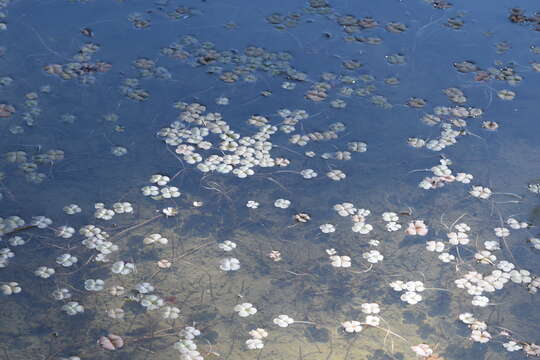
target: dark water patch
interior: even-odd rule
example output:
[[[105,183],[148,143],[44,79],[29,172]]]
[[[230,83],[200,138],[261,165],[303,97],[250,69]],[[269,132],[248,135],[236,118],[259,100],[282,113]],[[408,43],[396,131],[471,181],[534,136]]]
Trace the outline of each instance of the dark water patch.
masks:
[[[197,322],[202,323],[207,322],[213,320],[217,318],[219,314],[218,309],[213,306],[209,305],[199,305],[192,308],[193,313],[190,320],[192,322]]]
[[[123,307],[126,313],[131,313],[135,315],[141,315],[145,313],[145,310],[138,302],[134,301],[126,301],[125,305]]]
[[[378,349],[373,352],[373,354],[367,356],[367,360],[403,360],[404,358],[404,354],[399,352],[394,354],[390,355],[383,351],[383,350]]]
[[[399,244],[399,248],[403,248],[410,247],[416,245],[424,244],[425,241],[426,240],[421,237],[417,236],[405,236]]]
[[[420,325],[425,319],[426,321],[426,316],[424,313],[420,312],[416,312],[409,310],[407,310],[403,312],[403,320],[405,323],[414,324]]]
[[[217,344],[218,340],[220,336],[218,332],[210,329],[208,329],[203,332],[202,339],[206,340],[211,344]]]
[[[206,238],[211,236],[211,234],[220,228],[221,224],[218,216],[214,216],[201,214],[202,215],[192,215],[185,219],[184,220],[184,232],[194,235],[193,236]]]
[[[444,357],[448,359],[485,359],[488,351],[488,347],[481,345],[483,344],[474,343],[469,347],[464,347],[462,343],[451,343],[445,350]]]
[[[441,291],[437,295],[435,299],[426,300],[426,305],[430,308],[428,314],[431,316],[442,316],[450,314],[451,296],[448,292]]]
[[[513,304],[510,309],[510,312],[519,318],[527,319],[532,322],[540,322],[540,314],[537,310],[538,306],[534,303],[522,303],[518,304]]]
[[[436,331],[437,330],[433,327],[427,324],[421,324],[423,325],[419,326],[418,333],[422,339],[428,339],[430,336],[435,337]]]
[[[312,342],[316,342],[325,343],[329,341],[330,337],[330,333],[328,329],[314,326],[309,326],[304,330],[304,334],[309,341]]]

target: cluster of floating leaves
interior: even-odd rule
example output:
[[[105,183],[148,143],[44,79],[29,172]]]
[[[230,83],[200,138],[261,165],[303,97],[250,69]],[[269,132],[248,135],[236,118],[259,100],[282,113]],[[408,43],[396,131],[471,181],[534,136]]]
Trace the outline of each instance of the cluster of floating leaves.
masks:
[[[511,8],[508,18],[512,23],[523,24],[532,24],[532,29],[536,31],[540,31],[540,12],[537,11],[533,16],[527,16],[523,10],[519,8]]]
[[[161,66],[156,66],[155,61],[145,58],[139,58],[133,62],[134,67],[138,70],[139,76],[143,78],[169,79],[171,79],[172,75],[165,67]]]
[[[292,13],[285,15],[279,13],[275,13],[266,17],[266,21],[271,24],[277,29],[282,30],[289,28],[293,28],[297,26],[300,20],[302,15],[297,13]]]
[[[127,18],[135,29],[147,29],[151,27],[152,23],[151,16],[156,15],[175,21],[180,20],[184,20],[200,13],[197,9],[185,6],[179,6],[172,2],[157,1],[155,4],[155,9],[146,10],[144,13],[136,12],[129,14]]]
[[[3,156],[3,160],[11,165],[5,167],[6,170],[17,169],[17,171],[10,171],[10,174],[19,175],[23,175],[28,182],[35,183],[42,183],[47,177],[47,168],[64,159],[64,151],[55,149],[53,149],[41,152],[42,149],[37,148],[35,153],[31,154],[23,150],[7,152]]]
[[[452,29],[456,30],[460,30],[464,25],[464,21],[459,17],[450,17],[444,25]]]
[[[440,151],[449,146],[455,145],[460,137],[473,134],[470,132],[469,119],[482,119],[484,112],[482,109],[478,108],[459,106],[450,107],[444,106],[436,106],[433,110],[434,113],[426,113],[421,117],[421,121],[429,126],[440,126],[441,130],[440,136],[435,139],[428,140],[416,137],[409,138],[408,142],[412,147],[419,148],[425,147],[433,151]],[[454,88],[448,88],[443,91],[454,103],[465,103],[466,99],[465,95],[460,89]],[[498,129],[499,125],[496,121],[485,120],[480,123],[482,128],[489,131],[494,131]],[[515,95],[511,90],[500,90],[497,95],[503,100],[511,100]],[[473,124],[479,122],[475,120]]]
[[[120,85],[120,92],[125,96],[133,100],[141,102],[147,100],[150,95],[148,91],[140,87],[140,81],[135,78],[128,78],[124,80],[122,87]]]
[[[167,47],[161,49],[162,54],[173,58],[187,61],[197,66],[207,66],[207,72],[218,75],[223,82],[232,83],[242,80],[246,82],[253,82],[257,80],[256,72],[261,71],[269,73],[272,75],[280,75],[285,76],[292,80],[301,81],[306,80],[307,75],[297,70],[289,63],[291,56],[289,53],[281,52],[270,52],[260,47],[252,46],[245,48],[243,52],[239,53],[234,50],[222,50],[216,49],[214,44],[210,42],[201,42],[192,36],[185,36],[179,41],[171,44]]]
[[[253,115],[247,123],[259,129],[256,133],[248,136],[240,134],[232,129],[219,113],[206,113],[206,107],[197,103],[188,104],[180,102],[174,106],[183,111],[179,115],[180,120],[173,123],[168,127],[160,130],[158,135],[163,138],[166,144],[175,147],[175,151],[186,164],[196,165],[197,169],[203,172],[234,173],[239,179],[254,175],[257,168],[286,167],[291,162],[285,157],[273,157],[270,152],[274,147],[271,138],[280,131],[287,134],[294,133],[296,124],[310,116],[303,110],[294,110],[282,109],[277,114],[282,118],[281,126],[271,125],[269,118],[259,115]],[[301,146],[306,146],[309,142],[337,139],[339,133],[345,131],[345,126],[341,123],[334,123],[329,126],[329,130],[324,132],[314,132],[303,135],[293,134],[289,137],[289,142]],[[338,152],[321,154],[324,159],[347,160],[351,158],[351,153],[347,151],[336,151]],[[364,152],[368,148],[365,143],[349,143],[349,150],[356,152]],[[340,180],[346,177],[341,170],[333,169],[326,174],[333,180]],[[306,178],[311,178],[317,175],[312,169],[306,169],[299,173]]]
[[[133,13],[128,16],[128,21],[132,24],[134,28],[138,29],[142,29],[149,28],[151,24],[151,20],[144,17],[144,15],[140,13]]]
[[[265,17],[265,20],[275,28],[279,30],[284,30],[296,27],[302,19],[305,14],[314,14],[327,15],[332,13],[333,11],[329,3],[325,0],[309,0],[309,7],[304,9],[286,14],[276,12],[269,15]]]
[[[23,103],[17,106],[22,112],[20,116],[16,117],[13,116],[17,111],[15,106],[10,104],[0,104],[0,118],[9,119],[12,125],[9,126],[9,132],[13,135],[22,135],[25,131],[25,127],[32,127],[36,125],[36,122],[41,115],[42,111],[39,100],[39,93],[48,94],[52,91],[50,85],[46,85],[41,87],[39,92],[29,92],[25,94]]]
[[[8,17],[6,9],[11,2],[11,0],[0,0],[0,32],[6,30],[7,30],[8,26],[7,21],[7,17]]]
[[[0,117],[3,118],[8,118],[12,116],[15,112],[15,108],[11,105],[7,104],[0,104]]]
[[[79,79],[80,82],[84,84],[90,84],[96,82],[95,74],[109,71],[112,67],[112,64],[102,61],[92,61],[93,54],[98,51],[100,47],[98,44],[92,43],[87,43],[82,46],[77,54],[72,57],[74,61],[63,64],[59,64],[55,63],[44,66],[43,70],[48,74],[57,76],[64,80]]]
[[[451,8],[453,5],[449,2],[445,0],[423,0],[426,2],[431,4],[434,8],[443,10]]]
[[[518,85],[523,80],[523,76],[517,73],[515,67],[510,64],[505,65],[498,63],[496,67],[491,67],[485,70],[482,69],[473,62],[471,61],[463,61],[461,62],[457,62],[453,64],[457,71],[464,73],[474,73],[474,80],[480,82],[487,82],[493,80],[497,80],[504,81],[513,86]]]
[[[346,75],[339,76],[333,73],[324,73],[320,76],[322,81],[313,83],[306,93],[305,98],[315,102],[326,101],[332,90],[336,88],[335,83],[338,79],[344,86],[338,89],[338,96],[345,97],[349,97],[355,95],[362,97],[367,97],[371,103],[385,109],[389,109],[393,106],[384,95],[373,95],[376,89],[375,85],[370,84],[365,86],[359,86],[364,84],[373,82],[375,78],[368,74],[358,76]],[[345,108],[347,104],[345,100],[337,98],[330,101],[330,107],[338,109]],[[389,78],[384,81],[390,85],[395,85],[399,84],[398,78]]]

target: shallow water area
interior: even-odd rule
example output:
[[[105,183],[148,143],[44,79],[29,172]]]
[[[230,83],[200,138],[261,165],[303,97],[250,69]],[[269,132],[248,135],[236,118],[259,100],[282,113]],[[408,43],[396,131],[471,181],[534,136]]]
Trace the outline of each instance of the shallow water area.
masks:
[[[79,360],[94,359],[300,359],[401,359],[518,359],[540,356],[539,333],[540,170],[537,114],[540,67],[538,4],[533,1],[511,2],[422,0],[363,3],[329,1],[138,1],[58,0],[38,2],[0,0],[0,296],[1,308],[0,355],[5,359]]]

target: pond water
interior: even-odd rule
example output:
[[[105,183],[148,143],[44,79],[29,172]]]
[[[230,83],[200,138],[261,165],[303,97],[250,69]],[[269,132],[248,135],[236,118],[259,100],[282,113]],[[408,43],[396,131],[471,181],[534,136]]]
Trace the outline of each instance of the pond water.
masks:
[[[0,0],[0,324],[0,357],[5,360],[167,359],[430,360],[517,359],[540,356],[539,306],[540,270],[540,149],[538,116],[540,83],[540,10],[536,1],[388,0],[373,2],[322,0],[298,1],[122,0]]]

